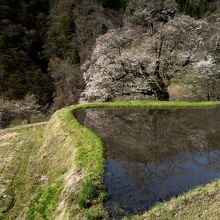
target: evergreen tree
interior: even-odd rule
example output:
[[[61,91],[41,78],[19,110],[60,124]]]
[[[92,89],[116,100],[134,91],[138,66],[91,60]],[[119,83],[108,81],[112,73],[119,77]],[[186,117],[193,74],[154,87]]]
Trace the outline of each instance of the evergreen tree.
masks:
[[[43,54],[43,48],[45,33],[47,29],[46,25],[49,6],[49,2],[45,0],[0,0],[0,94],[11,99],[23,99],[28,94],[35,94],[40,104],[45,104],[48,102],[52,101],[52,97],[53,87],[52,82],[47,72],[47,60]]]
[[[179,5],[181,11],[188,15],[189,15],[198,19],[203,17],[211,10],[210,5],[210,4],[214,2],[216,0],[198,0],[200,1],[192,0],[176,0]]]

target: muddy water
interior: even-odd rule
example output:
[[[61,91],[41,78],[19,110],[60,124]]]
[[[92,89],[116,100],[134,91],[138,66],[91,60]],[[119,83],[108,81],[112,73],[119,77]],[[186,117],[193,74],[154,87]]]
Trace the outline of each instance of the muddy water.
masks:
[[[77,112],[76,116],[80,122],[97,133],[102,139],[105,145],[106,151],[106,167],[104,180],[107,192],[107,197],[106,206],[112,218],[120,219],[124,215],[131,214],[142,213],[158,202],[168,200],[172,197],[177,196],[194,188],[199,185],[204,185],[220,177],[220,108],[214,108],[212,109],[159,109],[155,110],[151,109],[124,109],[86,110]]]

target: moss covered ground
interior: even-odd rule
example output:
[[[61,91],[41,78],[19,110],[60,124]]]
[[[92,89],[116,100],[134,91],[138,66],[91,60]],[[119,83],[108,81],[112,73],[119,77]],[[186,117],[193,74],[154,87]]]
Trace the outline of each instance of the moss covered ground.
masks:
[[[26,219],[107,219],[108,215],[104,207],[105,191],[103,184],[103,179],[105,162],[104,153],[104,146],[101,140],[95,133],[81,125],[73,115],[74,111],[81,109],[94,108],[176,108],[199,107],[213,107],[220,103],[216,102],[171,102],[149,101],[129,101],[127,102],[104,103],[82,104],[68,107],[60,110],[55,113],[47,124],[40,124],[5,130],[1,130],[0,147],[0,156],[2,159],[0,170],[0,219],[14,219],[19,217]],[[220,185],[218,181],[205,187],[198,188],[192,191],[170,201],[157,205],[143,215],[130,217],[130,219],[208,219],[217,219],[220,214],[220,189]]]

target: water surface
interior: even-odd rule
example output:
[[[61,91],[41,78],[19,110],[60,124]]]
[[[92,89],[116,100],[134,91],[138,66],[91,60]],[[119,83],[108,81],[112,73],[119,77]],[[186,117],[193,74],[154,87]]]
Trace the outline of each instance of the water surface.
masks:
[[[112,218],[120,219],[123,215],[142,213],[151,207],[157,202],[164,201],[188,191],[200,185],[204,185],[220,177],[220,108],[213,108],[211,109],[96,109],[77,111],[75,114],[80,122],[97,133],[102,139],[104,143],[106,151],[106,165],[104,181],[107,192],[107,197],[106,206]]]

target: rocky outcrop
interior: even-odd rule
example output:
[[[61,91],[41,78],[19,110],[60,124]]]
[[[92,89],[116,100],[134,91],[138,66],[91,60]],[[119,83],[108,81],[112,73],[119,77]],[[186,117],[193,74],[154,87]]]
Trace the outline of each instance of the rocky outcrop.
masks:
[[[82,67],[86,88],[81,97],[80,102],[103,101],[111,101],[125,99],[169,99],[168,87],[176,83],[187,90],[187,99],[198,100],[215,99],[219,99],[220,91],[218,88],[220,64],[219,58],[220,50],[220,25],[217,18],[208,21],[204,19],[199,20],[180,14],[175,1],[170,0],[166,1],[161,0],[156,2],[152,1],[145,1],[131,2],[127,9],[123,27],[109,30],[106,34],[98,38],[90,59],[88,59]]]

